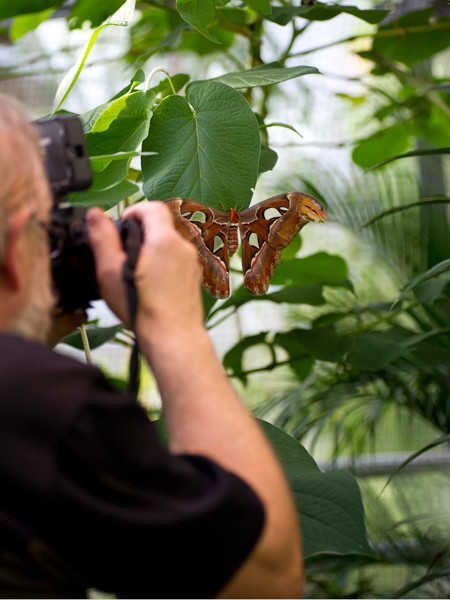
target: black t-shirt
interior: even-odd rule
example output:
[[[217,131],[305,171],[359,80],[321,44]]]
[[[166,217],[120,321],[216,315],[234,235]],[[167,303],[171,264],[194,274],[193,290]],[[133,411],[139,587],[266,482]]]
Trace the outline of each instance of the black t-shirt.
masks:
[[[154,426],[140,406],[126,395],[112,388],[99,370],[14,336],[2,334],[0,338],[0,521],[3,531],[14,530],[25,538],[43,540],[80,576],[84,585],[128,597],[167,598],[211,597],[217,593],[248,555],[259,537],[264,521],[263,508],[258,498],[244,482],[204,456],[172,455],[159,443]]]

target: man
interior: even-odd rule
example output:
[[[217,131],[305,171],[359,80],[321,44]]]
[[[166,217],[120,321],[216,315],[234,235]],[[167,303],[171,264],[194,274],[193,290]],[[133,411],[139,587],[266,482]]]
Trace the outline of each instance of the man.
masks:
[[[168,452],[158,443],[153,425],[135,401],[110,387],[99,371],[45,348],[51,326],[52,298],[47,233],[52,204],[35,130],[12,100],[0,95],[0,383],[0,597],[80,597],[91,587],[128,597],[300,597],[302,588],[302,563],[296,512],[285,478],[259,426],[237,398],[217,360],[203,323],[199,263],[195,248],[175,232],[168,209],[161,202],[145,203],[131,207],[124,216],[137,219],[146,233],[136,269],[138,308],[135,329],[141,350],[153,372],[161,394],[169,441]],[[122,268],[125,257],[115,225],[101,210],[92,208],[86,219],[102,296],[121,319],[129,322]]]

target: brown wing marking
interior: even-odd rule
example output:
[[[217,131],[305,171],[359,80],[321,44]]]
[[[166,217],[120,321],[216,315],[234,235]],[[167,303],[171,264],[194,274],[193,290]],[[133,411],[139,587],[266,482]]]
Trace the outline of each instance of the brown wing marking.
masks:
[[[228,267],[228,221],[227,214],[195,201],[183,198],[175,198],[165,201],[172,213],[176,229],[189,241],[196,245],[203,268],[202,285],[207,293],[217,298],[226,298],[230,294]]]

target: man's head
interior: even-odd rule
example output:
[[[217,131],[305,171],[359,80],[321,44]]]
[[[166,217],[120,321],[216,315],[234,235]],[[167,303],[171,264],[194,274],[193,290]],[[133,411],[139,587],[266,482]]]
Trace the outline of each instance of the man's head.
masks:
[[[54,298],[52,293],[48,243],[46,228],[50,219],[51,197],[41,154],[37,132],[15,101],[7,96],[0,94],[0,303],[0,330],[12,332],[27,338],[41,341],[45,340],[49,329],[51,311],[54,304]]]

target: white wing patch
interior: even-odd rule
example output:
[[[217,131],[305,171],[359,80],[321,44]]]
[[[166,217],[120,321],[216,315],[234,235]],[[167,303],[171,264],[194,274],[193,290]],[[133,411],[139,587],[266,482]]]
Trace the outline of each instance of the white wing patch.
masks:
[[[248,243],[252,246],[259,250],[260,246],[257,234],[254,232],[252,232],[249,237],[248,239]]]
[[[213,248],[213,252],[214,254],[218,251],[222,249],[224,247],[224,243],[223,239],[219,236],[215,236],[214,239]]]
[[[263,217],[265,220],[269,220],[276,219],[280,218],[282,215],[279,210],[273,207],[268,207],[270,208],[265,209],[263,213]]]
[[[206,216],[205,212],[201,211],[195,211],[189,216],[190,212],[182,214],[183,217],[187,219],[191,222],[205,223],[206,221]]]

